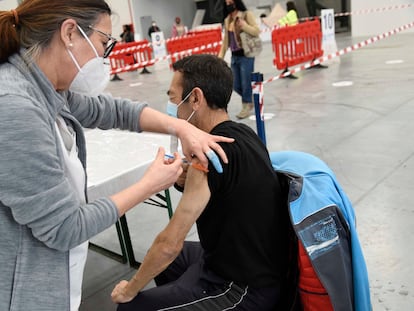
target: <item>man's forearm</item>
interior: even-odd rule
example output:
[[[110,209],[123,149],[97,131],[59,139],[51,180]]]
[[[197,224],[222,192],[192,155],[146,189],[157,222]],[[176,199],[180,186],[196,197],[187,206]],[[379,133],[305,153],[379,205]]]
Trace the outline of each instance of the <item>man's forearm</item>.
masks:
[[[162,233],[157,236],[157,237],[144,259],[137,272],[130,280],[126,289],[127,294],[133,296],[137,295],[151,280],[167,268],[174,260],[178,255],[182,248],[183,243],[176,245]]]

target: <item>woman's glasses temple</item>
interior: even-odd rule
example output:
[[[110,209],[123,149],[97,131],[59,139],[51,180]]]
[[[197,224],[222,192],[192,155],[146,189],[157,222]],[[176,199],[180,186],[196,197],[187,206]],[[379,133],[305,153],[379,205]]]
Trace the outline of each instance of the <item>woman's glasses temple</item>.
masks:
[[[108,38],[109,41],[107,42],[110,42],[107,46],[104,52],[103,57],[103,58],[107,58],[109,56],[117,42],[117,39],[106,33],[94,28],[95,27],[89,26],[90,29],[99,33],[103,35]]]

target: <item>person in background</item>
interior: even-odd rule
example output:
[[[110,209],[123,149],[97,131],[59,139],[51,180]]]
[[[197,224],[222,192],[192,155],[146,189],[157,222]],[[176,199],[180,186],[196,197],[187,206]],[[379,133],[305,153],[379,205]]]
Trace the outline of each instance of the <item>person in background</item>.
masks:
[[[260,16],[260,30],[262,31],[268,28],[269,28],[268,24],[266,23],[265,18],[268,16],[264,13],[263,12]]]
[[[78,310],[81,299],[82,278],[88,249],[88,240],[112,225],[129,210],[152,195],[171,186],[182,172],[180,155],[176,152],[174,161],[165,162],[163,148],[159,149],[155,159],[140,181],[119,192],[88,203],[86,191],[87,187],[85,138],[83,128],[118,129],[136,132],[147,131],[176,135],[181,139],[184,154],[189,158],[193,155],[207,167],[208,161],[205,154],[215,150],[227,161],[223,150],[218,143],[233,140],[208,134],[185,121],[170,117],[149,107],[145,104],[101,94],[109,81],[109,67],[105,60],[116,43],[111,34],[111,9],[104,0],[27,0],[11,11],[0,11],[0,118],[0,310],[61,311]]]
[[[123,31],[120,35],[121,39],[121,42],[126,43],[130,42],[134,42],[134,34],[131,29],[131,25],[125,24],[123,26]]]
[[[235,138],[234,144],[221,144],[229,159],[229,165],[223,164],[223,173],[219,174],[213,170],[206,171],[198,168],[198,160],[193,158],[186,174],[185,183],[180,185],[184,190],[173,217],[163,231],[158,234],[138,270],[129,282],[121,280],[112,292],[112,300],[120,304],[117,311],[148,310],[249,310],[276,310],[280,299],[281,280],[287,266],[287,214],[286,201],[282,198],[279,180],[273,169],[267,149],[255,132],[247,125],[230,120],[227,110],[232,91],[232,71],[224,60],[212,55],[205,54],[189,56],[173,64],[174,73],[168,92],[169,99],[176,107],[178,117],[211,134],[228,134]],[[194,222],[197,226],[199,242],[184,241]],[[157,287],[142,291],[145,285],[155,277]]]
[[[317,1],[315,0],[306,0],[306,5],[309,15],[309,17],[314,18],[318,18],[321,10],[326,9],[326,8]],[[319,10],[319,14],[318,12]]]
[[[186,26],[181,22],[181,18],[176,16],[174,24],[172,26],[171,32],[171,36],[172,38],[182,36],[186,34],[187,34],[188,31]]]
[[[298,24],[298,18],[296,6],[294,2],[295,1],[288,1],[286,4],[287,14],[278,21],[278,24],[281,26],[292,26]]]
[[[254,57],[246,57],[241,46],[240,32],[244,31],[254,36],[259,36],[260,30],[256,22],[256,18],[252,12],[247,10],[242,0],[225,0],[224,15],[226,17],[224,21],[224,29],[225,29],[223,41],[219,54],[219,58],[224,58],[227,49],[230,48],[231,52],[231,67],[234,78],[234,83],[233,88],[242,98],[242,109],[236,116],[237,118],[242,119],[249,117],[253,110],[253,101],[251,81],[251,73],[254,72]]]
[[[161,31],[156,22],[154,21],[152,21],[152,25],[149,27],[148,31],[148,35],[151,41],[151,34],[155,32],[159,32]]]

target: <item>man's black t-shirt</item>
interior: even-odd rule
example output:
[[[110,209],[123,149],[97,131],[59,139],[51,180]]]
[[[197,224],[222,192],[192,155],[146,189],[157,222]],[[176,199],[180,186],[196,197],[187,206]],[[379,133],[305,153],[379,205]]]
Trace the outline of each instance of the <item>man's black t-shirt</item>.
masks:
[[[227,280],[257,288],[278,286],[280,282],[280,276],[285,268],[286,257],[285,244],[287,240],[287,233],[281,222],[282,209],[286,207],[286,203],[282,199],[279,182],[270,162],[268,151],[257,135],[246,125],[230,121],[226,121],[218,125],[210,133],[234,138],[235,142],[221,144],[229,160],[228,164],[223,164],[223,173],[219,174],[212,168],[208,174],[208,182],[211,193],[211,199],[203,212],[197,221],[197,225],[200,241],[205,251],[205,258],[206,266],[220,276]]]

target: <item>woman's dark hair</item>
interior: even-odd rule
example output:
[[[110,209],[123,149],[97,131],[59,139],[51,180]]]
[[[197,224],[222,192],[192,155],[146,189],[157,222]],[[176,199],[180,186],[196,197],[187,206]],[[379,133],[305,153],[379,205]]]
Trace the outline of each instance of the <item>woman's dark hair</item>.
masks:
[[[294,1],[289,1],[286,3],[287,11],[289,12],[291,10],[297,11],[296,6]]]
[[[240,11],[244,12],[248,10],[247,9],[245,5],[242,0],[234,0],[234,4],[237,10]],[[227,7],[227,6],[224,2],[223,10],[223,14],[224,18],[226,18],[230,12],[228,12]]]
[[[19,51],[21,47],[28,49],[28,53],[34,58],[39,55],[42,50],[49,45],[54,35],[60,28],[62,23],[69,18],[73,18],[88,35],[92,31],[87,27],[97,22],[102,14],[112,15],[111,9],[104,0],[73,0],[69,1],[65,0],[24,0],[16,9],[9,11],[0,11],[0,63],[6,62],[11,55]]]
[[[202,91],[209,107],[215,109],[219,108],[227,111],[227,106],[232,93],[233,81],[232,71],[224,60],[209,54],[199,54],[186,57],[174,63],[173,66],[174,71],[182,73],[183,98],[196,87],[199,87]]]

